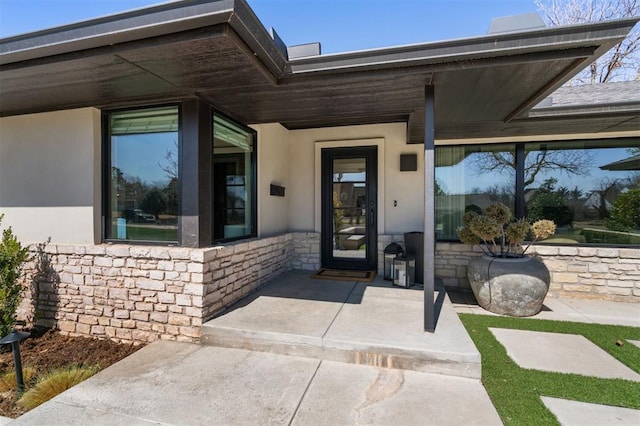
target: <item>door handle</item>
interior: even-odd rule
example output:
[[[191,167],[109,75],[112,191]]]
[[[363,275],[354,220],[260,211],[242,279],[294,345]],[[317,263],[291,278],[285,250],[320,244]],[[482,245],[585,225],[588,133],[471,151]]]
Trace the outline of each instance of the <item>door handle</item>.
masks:
[[[375,226],[375,208],[372,207],[370,211],[370,226],[373,227]]]

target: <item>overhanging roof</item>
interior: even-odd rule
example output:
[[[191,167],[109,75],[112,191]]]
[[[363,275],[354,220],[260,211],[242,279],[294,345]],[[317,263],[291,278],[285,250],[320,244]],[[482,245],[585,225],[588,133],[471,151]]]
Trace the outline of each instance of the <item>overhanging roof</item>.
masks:
[[[636,155],[631,157],[615,162],[598,167],[603,170],[616,171],[640,171],[640,155]]]
[[[409,142],[422,143],[424,122],[424,85],[434,84],[436,96],[436,138],[451,139],[537,134],[540,126],[526,116],[527,111],[599,56],[626,36],[638,18],[584,25],[535,30],[288,60],[284,49],[272,39],[244,0],[198,0],[170,3],[104,18],[0,40],[0,115],[9,115],[87,106],[102,108],[176,100],[196,96],[206,100],[227,113],[247,123],[279,122],[291,129],[377,122],[409,121]]]

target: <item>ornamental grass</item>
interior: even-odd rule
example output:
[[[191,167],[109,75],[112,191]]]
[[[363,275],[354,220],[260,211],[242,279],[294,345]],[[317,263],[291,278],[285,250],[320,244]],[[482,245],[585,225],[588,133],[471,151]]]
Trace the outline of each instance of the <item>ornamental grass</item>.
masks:
[[[23,394],[18,403],[25,408],[30,410],[40,405],[95,374],[99,369],[96,367],[72,367],[70,368],[58,369],[51,372],[45,376],[32,388]]]

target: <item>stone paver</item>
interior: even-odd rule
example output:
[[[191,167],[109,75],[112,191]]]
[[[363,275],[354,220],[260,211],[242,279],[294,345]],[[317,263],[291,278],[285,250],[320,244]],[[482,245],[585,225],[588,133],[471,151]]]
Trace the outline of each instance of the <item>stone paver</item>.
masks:
[[[640,341],[634,340],[626,340],[630,343],[640,348]]]
[[[3,426],[7,424],[13,420],[13,419],[7,417],[1,416],[0,417],[0,426]]]
[[[489,328],[497,339],[506,349],[508,354],[519,366],[523,368],[565,373],[569,373],[606,378],[619,378],[636,381],[640,381],[640,375],[612,357],[606,352],[581,335],[561,334],[544,332],[495,328]]]
[[[541,397],[541,398],[546,407],[554,413],[560,423],[564,426],[591,426],[614,425],[623,425],[636,426],[640,424],[640,410],[636,410],[625,408],[594,404],[547,397]]]

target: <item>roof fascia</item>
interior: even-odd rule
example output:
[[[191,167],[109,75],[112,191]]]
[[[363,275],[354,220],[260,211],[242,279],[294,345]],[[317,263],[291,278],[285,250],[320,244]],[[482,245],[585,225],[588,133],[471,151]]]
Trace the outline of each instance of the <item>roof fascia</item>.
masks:
[[[287,59],[286,50],[282,51],[250,7],[245,0],[236,0],[235,9],[229,20],[231,26],[244,42],[271,72],[276,79],[283,77]]]
[[[289,67],[291,74],[324,73],[349,70],[424,65],[455,61],[463,61],[479,58],[506,56],[543,51],[560,50],[581,46],[611,46],[623,39],[638,21],[640,17],[587,24],[557,27],[510,33],[496,34],[477,37],[368,50],[317,56],[290,60]]]
[[[200,0],[181,4],[183,2],[171,3],[124,13],[8,38],[0,40],[0,64],[7,64],[95,48],[169,34],[227,22],[234,11],[234,0],[223,0],[213,3]]]
[[[534,108],[530,110],[527,116],[529,118],[554,117],[564,117],[570,115],[589,115],[596,114],[619,113],[636,113],[640,114],[640,101],[627,101],[629,102],[606,103],[575,105],[569,105],[550,107],[544,107]]]
[[[276,76],[281,75],[285,59],[263,26],[244,0],[193,0],[182,2],[173,2],[123,13],[7,38],[0,39],[0,65],[25,61],[69,53],[174,33],[225,23],[229,23],[245,42]]]

